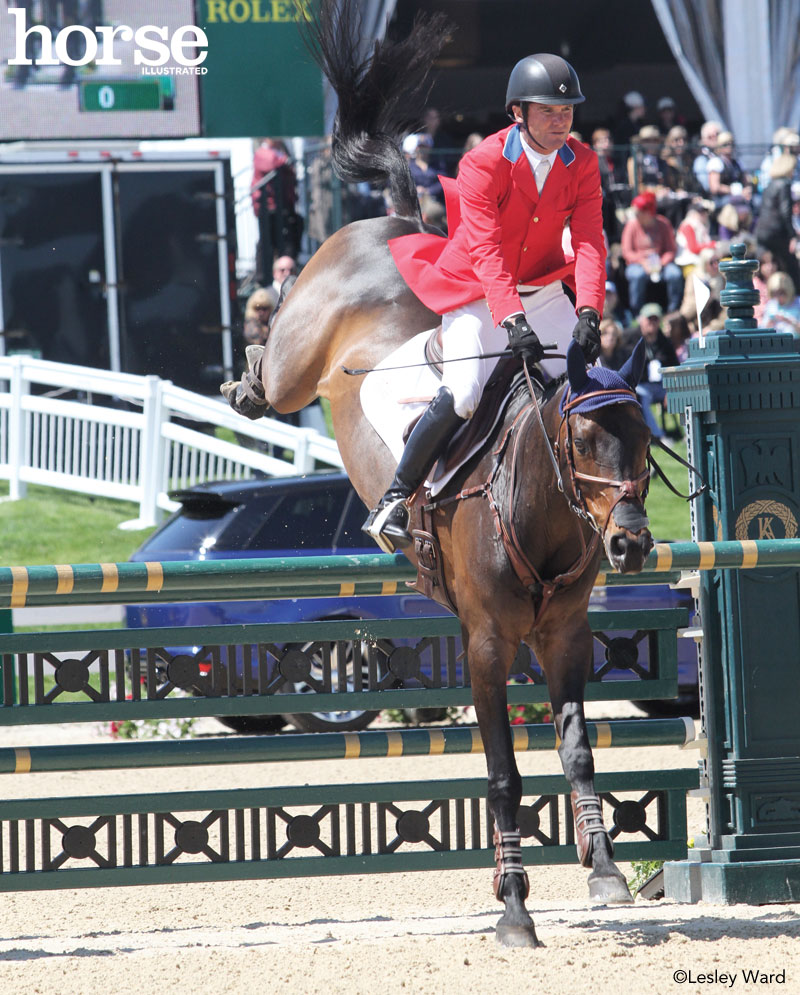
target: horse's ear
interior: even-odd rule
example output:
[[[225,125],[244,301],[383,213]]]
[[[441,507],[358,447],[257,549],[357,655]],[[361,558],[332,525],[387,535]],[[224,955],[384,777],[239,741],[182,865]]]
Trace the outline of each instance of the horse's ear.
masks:
[[[582,390],[588,379],[586,363],[582,348],[574,338],[569,344],[566,355],[567,361],[567,369],[569,385],[573,395],[578,394]]]
[[[644,371],[645,361],[645,344],[643,339],[640,339],[634,349],[631,355],[619,370],[619,374],[633,389],[637,386],[641,379]]]

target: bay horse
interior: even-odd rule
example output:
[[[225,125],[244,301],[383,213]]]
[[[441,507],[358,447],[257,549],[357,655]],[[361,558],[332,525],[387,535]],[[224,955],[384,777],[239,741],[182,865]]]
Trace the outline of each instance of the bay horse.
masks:
[[[568,381],[552,384],[540,409],[524,391],[517,395],[484,447],[457,473],[433,511],[447,590],[461,622],[472,682],[472,695],[487,762],[489,803],[495,822],[495,895],[505,906],[495,934],[501,944],[513,946],[538,946],[534,925],[525,905],[528,889],[516,816],[523,793],[508,720],[506,685],[521,640],[532,648],[546,677],[564,772],[571,786],[579,859],[590,870],[590,895],[611,902],[632,900],[623,876],[612,860],[612,844],[603,824],[584,712],[584,687],[591,669],[593,643],[586,613],[603,546],[613,567],[620,572],[639,572],[652,543],[644,511],[649,434],[633,389],[641,373],[642,353],[622,371],[628,388],[599,406],[576,404],[595,383],[577,346],[570,352]],[[357,57],[350,0],[325,0],[312,30],[316,55],[340,99],[332,153],[339,174],[347,181],[377,181],[391,188],[395,216],[355,222],[334,233],[312,257],[277,310],[264,350],[242,382],[222,385],[234,408],[253,401],[281,412],[294,412],[320,397],[329,398],[336,437],[346,470],[367,509],[374,506],[394,474],[395,460],[365,417],[359,400],[360,378],[345,374],[344,367],[372,368],[408,339],[440,322],[414,295],[398,273],[386,242],[395,237],[424,230],[414,185],[396,139],[408,128],[409,93],[416,96],[447,31],[439,20],[418,23],[404,42],[378,44],[368,61]],[[412,529],[417,522],[422,499],[412,506]],[[452,497],[472,489],[475,496],[461,500]]]

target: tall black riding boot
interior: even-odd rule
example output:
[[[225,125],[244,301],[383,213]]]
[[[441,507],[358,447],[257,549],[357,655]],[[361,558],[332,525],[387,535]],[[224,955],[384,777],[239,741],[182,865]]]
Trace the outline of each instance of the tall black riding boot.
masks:
[[[409,511],[406,502],[423,482],[437,460],[444,452],[449,441],[465,420],[455,413],[453,395],[449,388],[441,387],[413,429],[407,441],[394,478],[378,505],[370,514],[363,528],[386,553],[409,546],[413,541],[409,530]]]

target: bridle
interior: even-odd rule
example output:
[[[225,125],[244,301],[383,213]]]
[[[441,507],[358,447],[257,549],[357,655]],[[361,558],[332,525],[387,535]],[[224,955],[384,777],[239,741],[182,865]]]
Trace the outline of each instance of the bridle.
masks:
[[[549,453],[556,477],[558,489],[563,493],[573,513],[589,523],[600,538],[604,539],[614,511],[620,502],[627,499],[637,499],[644,504],[649,488],[650,473],[647,465],[639,475],[630,479],[620,480],[587,474],[577,469],[575,464],[573,436],[570,415],[577,406],[592,398],[610,398],[623,396],[639,404],[635,390],[622,388],[604,389],[586,393],[570,399],[571,389],[567,383],[565,387],[566,395],[560,406],[561,419],[555,440],[552,444],[544,425],[539,405],[534,403],[535,412]],[[602,529],[590,511],[578,481],[617,489]],[[563,448],[569,473],[569,484],[571,495],[566,490],[560,464],[563,436],[564,440]],[[525,371],[531,396],[535,397],[526,364]]]

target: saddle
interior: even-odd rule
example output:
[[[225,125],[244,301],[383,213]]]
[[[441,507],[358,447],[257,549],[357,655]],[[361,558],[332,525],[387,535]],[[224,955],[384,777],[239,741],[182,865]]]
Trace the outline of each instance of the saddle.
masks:
[[[518,358],[509,357],[498,364],[486,385],[476,412],[453,440],[443,458],[445,471],[462,463],[466,455],[481,443],[488,444],[493,430],[502,419],[510,403],[520,390],[528,391],[525,375]],[[407,582],[409,587],[430,598],[457,614],[457,606],[449,591],[444,577],[442,555],[434,517],[438,506],[459,498],[449,493],[452,488],[448,485],[432,504],[429,491],[418,492],[412,505],[412,527],[418,570],[415,582]],[[535,368],[531,373],[537,399],[541,397],[544,387],[539,369]],[[474,458],[480,458],[486,445],[479,449]]]

